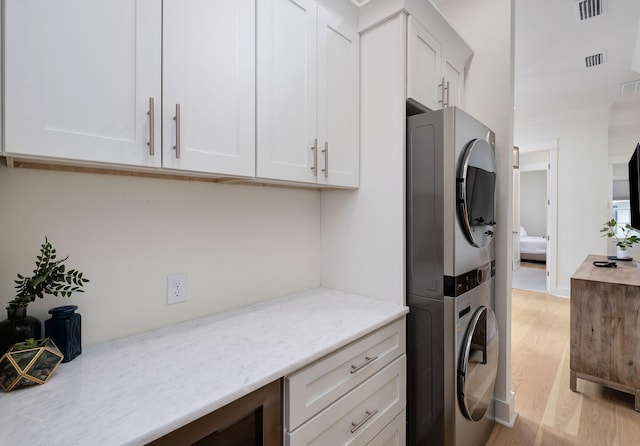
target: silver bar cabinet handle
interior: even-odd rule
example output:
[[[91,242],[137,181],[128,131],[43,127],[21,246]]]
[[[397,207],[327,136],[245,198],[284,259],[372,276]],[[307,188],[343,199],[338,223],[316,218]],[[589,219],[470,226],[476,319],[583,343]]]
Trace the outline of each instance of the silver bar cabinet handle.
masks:
[[[149,155],[154,157],[155,149],[155,138],[154,140],[155,132],[155,113],[154,98],[150,96],[149,101],[149,109],[147,113],[149,117],[149,141],[146,143],[149,147]]]
[[[328,178],[328,151],[329,153],[328,146],[328,142],[325,142],[325,147],[322,151],[324,154],[324,169],[322,169],[325,178]]]
[[[450,93],[449,81],[447,81],[446,84],[446,104],[443,106],[447,107],[451,104],[449,104],[450,97],[449,93]]]
[[[375,415],[378,413],[378,409],[374,409],[373,411],[365,411],[365,416],[361,421],[357,422],[351,422],[352,427],[350,431],[352,432],[350,433],[355,433],[360,427]]]
[[[440,87],[441,91],[441,99],[437,101],[439,102],[437,103],[443,104],[443,108],[445,105],[445,79],[446,78],[442,77],[442,83],[437,86]]]
[[[176,150],[176,159],[180,159],[181,151],[180,143],[181,139],[180,132],[181,125],[180,112],[180,104],[176,104],[176,113],[173,119],[176,121],[176,143],[177,144],[172,147]]]
[[[350,373],[352,374],[357,372],[359,370],[366,366],[378,358],[377,354],[376,356],[368,357],[370,356],[365,356],[365,361],[358,365],[351,365],[351,369]]]
[[[314,154],[314,164],[311,168],[311,169],[314,173],[314,177],[317,177],[317,146],[318,140],[316,139],[318,138],[314,139],[314,144],[311,148]]]

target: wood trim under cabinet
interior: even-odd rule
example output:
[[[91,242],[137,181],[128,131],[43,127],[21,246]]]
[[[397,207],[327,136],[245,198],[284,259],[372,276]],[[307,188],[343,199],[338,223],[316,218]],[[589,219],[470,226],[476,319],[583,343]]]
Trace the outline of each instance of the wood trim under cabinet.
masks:
[[[349,187],[332,186],[328,187],[322,184],[305,184],[283,181],[252,178],[242,178],[213,176],[213,174],[205,174],[199,175],[194,172],[180,173],[176,171],[166,171],[158,170],[154,171],[140,170],[131,170],[126,168],[108,167],[97,167],[92,165],[69,164],[50,161],[46,162],[39,160],[17,158],[5,155],[4,159],[7,167],[12,168],[84,173],[113,175],[134,177],[203,182],[263,187],[268,187],[307,190],[337,190],[354,189]]]
[[[281,392],[281,380],[277,380],[231,403],[180,428],[147,444],[153,446],[172,446],[191,445],[216,432],[232,425],[258,409],[262,408],[262,445],[267,446],[280,446],[282,441]]]

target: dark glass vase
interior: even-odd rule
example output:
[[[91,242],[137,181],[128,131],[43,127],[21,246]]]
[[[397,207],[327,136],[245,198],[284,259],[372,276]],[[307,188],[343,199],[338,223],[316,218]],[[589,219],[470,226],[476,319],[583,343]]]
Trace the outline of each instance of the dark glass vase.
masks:
[[[23,341],[30,338],[37,339],[41,339],[41,321],[35,317],[26,315],[27,307],[13,308],[7,307],[7,319],[0,322],[0,357],[15,343]]]
[[[50,308],[49,313],[53,316],[45,322],[45,336],[52,339],[64,356],[63,362],[69,362],[82,352],[81,343],[81,315],[75,312],[78,307],[73,305]]]

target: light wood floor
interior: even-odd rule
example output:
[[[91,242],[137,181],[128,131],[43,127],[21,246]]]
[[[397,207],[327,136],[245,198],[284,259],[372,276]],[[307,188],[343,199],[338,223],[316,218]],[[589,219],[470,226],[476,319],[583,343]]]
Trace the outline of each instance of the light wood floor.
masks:
[[[574,445],[613,446],[631,446],[640,445],[640,413],[634,411],[634,401],[633,396],[578,379],[578,392],[574,393],[569,388],[569,322],[570,314],[569,299],[556,297],[541,293],[514,289],[512,303],[512,386],[516,394],[516,409],[519,415],[512,429],[497,424],[486,446],[557,446]]]

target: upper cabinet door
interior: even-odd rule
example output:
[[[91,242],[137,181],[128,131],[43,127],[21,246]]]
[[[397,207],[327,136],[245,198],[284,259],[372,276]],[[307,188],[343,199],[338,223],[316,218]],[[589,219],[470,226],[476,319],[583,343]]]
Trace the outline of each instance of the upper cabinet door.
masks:
[[[311,0],[258,0],[257,5],[257,170],[257,177],[316,183],[318,150],[314,150],[317,133],[316,73],[317,69],[316,30],[316,2]]]
[[[4,66],[5,96],[5,153],[145,166],[161,166],[159,121],[161,94],[161,0],[59,0],[54,2],[34,0],[5,0],[5,62]],[[150,134],[150,117],[156,118],[154,134]],[[151,155],[150,138],[157,146]],[[153,111],[149,109],[151,101],[155,106]]]
[[[359,183],[359,34],[347,28],[342,22],[319,6],[318,11],[318,166],[318,183],[337,186],[357,187]]]
[[[418,101],[423,105],[434,110],[442,107],[442,69],[441,65],[442,57],[442,50],[440,42],[411,16],[409,16],[407,34],[408,38],[407,47],[408,58],[407,79],[407,96]]]
[[[448,106],[455,106],[464,108],[462,101],[464,97],[464,64],[459,62],[445,49],[443,49],[443,57],[442,61],[443,69],[443,76],[447,85],[447,90],[445,94],[445,101]]]
[[[163,167],[241,176],[253,176],[255,172],[255,4],[253,0],[163,0]]]

